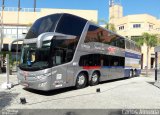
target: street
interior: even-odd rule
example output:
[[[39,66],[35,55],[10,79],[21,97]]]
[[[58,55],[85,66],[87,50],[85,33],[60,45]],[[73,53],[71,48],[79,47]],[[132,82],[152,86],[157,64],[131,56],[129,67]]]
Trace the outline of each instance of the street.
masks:
[[[96,86],[89,86],[83,89],[77,90],[76,91],[74,87],[56,90],[46,92],[34,90],[24,88],[24,86],[18,85],[16,75],[10,75],[10,81],[15,85],[12,89],[8,90],[0,89],[0,108],[15,109],[138,109],[136,108],[141,109],[139,108],[146,109],[156,109],[160,108],[160,90],[158,87],[154,86],[154,72],[151,72],[147,78],[143,73],[140,77],[136,77],[128,79],[123,79],[111,81],[103,82]],[[5,80],[5,74],[1,75],[0,76],[0,86]],[[20,103],[20,99],[21,97],[25,97],[27,102],[26,104],[22,104]],[[96,88],[100,88],[100,92],[96,92]]]

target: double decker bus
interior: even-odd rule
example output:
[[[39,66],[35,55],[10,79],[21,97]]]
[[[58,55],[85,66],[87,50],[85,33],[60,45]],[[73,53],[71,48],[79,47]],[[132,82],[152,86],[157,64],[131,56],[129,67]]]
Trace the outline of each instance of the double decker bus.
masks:
[[[93,86],[98,84],[99,82],[109,80],[121,78],[126,77],[139,76],[141,63],[140,65],[141,56],[140,49],[134,42],[116,34],[95,24],[80,17],[74,15],[63,13],[54,14],[43,17],[35,21],[24,39],[21,54],[21,61],[19,66],[17,75],[19,80],[21,84],[29,88],[46,91],[56,89],[67,87],[74,86],[78,89],[83,88],[88,84]]]

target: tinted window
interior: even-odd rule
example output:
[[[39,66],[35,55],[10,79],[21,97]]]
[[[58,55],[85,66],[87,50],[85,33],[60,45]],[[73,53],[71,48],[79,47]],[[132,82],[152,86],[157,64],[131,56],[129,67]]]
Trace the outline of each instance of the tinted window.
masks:
[[[91,54],[87,55],[81,56],[79,63],[80,66],[100,66],[101,64],[100,58],[101,58],[100,54]]]
[[[118,39],[116,42],[116,46],[121,48],[125,48],[125,44],[124,46],[125,42],[124,44],[124,39]]]
[[[61,14],[53,14],[55,15],[50,15],[39,19],[34,23],[27,34],[25,39],[37,38],[39,35],[45,32],[53,32],[55,29],[57,23],[60,18]]]
[[[124,66],[124,59],[126,58],[122,57],[115,56],[100,54],[89,54],[87,55],[81,56],[80,58],[79,65],[82,66]]]
[[[91,42],[98,42],[111,45],[114,46],[122,48],[126,47],[125,46],[123,38],[120,37],[106,30],[96,26],[90,25],[88,30],[87,33],[86,37],[84,42],[86,43]]]
[[[110,61],[110,66],[124,66],[124,57],[112,56],[110,56],[111,60]]]
[[[102,55],[103,59],[103,64],[101,65],[106,66],[110,66],[110,56],[108,55]]]
[[[70,35],[80,36],[82,32],[87,21],[84,19],[80,18],[76,16],[65,14],[61,17],[61,18],[59,22],[57,27],[56,32]]]
[[[53,62],[53,66],[58,65],[69,62],[73,59],[73,57],[76,47],[78,40],[79,39],[56,39],[56,36],[53,40],[52,38],[52,44],[51,53]]]
[[[130,41],[130,46],[132,47],[129,47],[133,50],[135,50],[135,44],[131,42]]]
[[[129,49],[130,49],[130,43],[127,39],[126,41],[126,48]]]
[[[99,30],[101,29],[95,26],[90,26],[89,28],[84,42],[86,43],[89,42],[100,42],[101,33],[104,33],[100,31]]]

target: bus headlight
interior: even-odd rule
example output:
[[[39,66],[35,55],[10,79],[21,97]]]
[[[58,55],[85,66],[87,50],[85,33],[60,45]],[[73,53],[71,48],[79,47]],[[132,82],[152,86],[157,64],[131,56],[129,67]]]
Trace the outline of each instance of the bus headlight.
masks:
[[[50,76],[51,76],[51,73],[45,73],[47,74],[40,75],[36,77],[41,80],[45,79]]]

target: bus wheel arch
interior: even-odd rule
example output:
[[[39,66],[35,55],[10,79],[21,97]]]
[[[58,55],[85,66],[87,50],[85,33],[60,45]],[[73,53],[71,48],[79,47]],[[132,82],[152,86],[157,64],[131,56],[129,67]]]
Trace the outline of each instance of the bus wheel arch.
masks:
[[[91,86],[97,85],[99,83],[100,77],[101,75],[99,70],[95,70],[92,74],[91,76],[90,83]]]
[[[76,81],[75,85],[76,89],[80,89],[86,87],[87,83],[88,85],[88,80],[89,76],[87,71],[82,71],[77,74]]]

